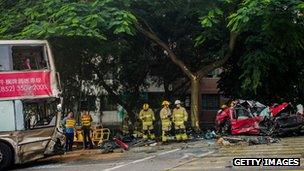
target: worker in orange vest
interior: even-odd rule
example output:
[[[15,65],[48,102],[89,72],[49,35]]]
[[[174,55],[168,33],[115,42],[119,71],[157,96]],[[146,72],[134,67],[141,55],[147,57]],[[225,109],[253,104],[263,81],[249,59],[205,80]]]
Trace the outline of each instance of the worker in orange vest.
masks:
[[[73,112],[71,110],[69,113],[68,111],[68,115],[62,122],[62,123],[65,129],[64,129],[66,141],[65,146],[66,151],[72,151],[72,148],[74,140],[74,133],[76,122],[73,116]]]
[[[81,122],[83,134],[84,140],[84,149],[90,148],[91,150],[93,147],[92,141],[90,136],[91,128],[92,118],[90,114],[89,115],[88,111],[84,111],[82,116],[81,118]]]

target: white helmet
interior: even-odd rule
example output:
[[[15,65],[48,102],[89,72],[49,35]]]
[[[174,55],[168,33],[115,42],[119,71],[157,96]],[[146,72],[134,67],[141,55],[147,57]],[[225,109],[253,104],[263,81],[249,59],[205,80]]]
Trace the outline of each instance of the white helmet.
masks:
[[[181,104],[181,101],[180,100],[176,100],[175,103],[175,105]]]

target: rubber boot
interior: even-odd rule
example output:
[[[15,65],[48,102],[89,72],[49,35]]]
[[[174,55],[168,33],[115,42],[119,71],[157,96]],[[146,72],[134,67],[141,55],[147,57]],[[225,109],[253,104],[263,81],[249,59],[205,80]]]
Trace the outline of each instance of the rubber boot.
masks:
[[[151,133],[153,134],[150,134],[150,139],[153,140],[155,139],[155,134]]]
[[[144,134],[143,135],[143,139],[148,139],[148,135]]]
[[[177,141],[180,141],[182,138],[181,134],[179,132],[177,135],[176,133],[176,137],[175,135]]]
[[[186,133],[185,133],[181,134],[182,141],[183,140],[187,140],[188,138],[188,137]]]
[[[164,131],[163,130],[162,137],[162,142],[166,142],[168,139],[168,138]]]

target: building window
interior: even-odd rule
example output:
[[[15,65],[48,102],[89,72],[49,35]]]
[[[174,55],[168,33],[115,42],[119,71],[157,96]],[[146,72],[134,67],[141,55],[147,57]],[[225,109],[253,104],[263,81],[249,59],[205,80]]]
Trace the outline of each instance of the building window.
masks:
[[[220,105],[220,95],[216,94],[203,94],[202,97],[202,109],[205,110],[218,110],[218,109]]]

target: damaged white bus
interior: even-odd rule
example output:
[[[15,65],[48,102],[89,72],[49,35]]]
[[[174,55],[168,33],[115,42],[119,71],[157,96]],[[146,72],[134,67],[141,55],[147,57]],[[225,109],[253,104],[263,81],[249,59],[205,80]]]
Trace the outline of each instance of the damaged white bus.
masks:
[[[61,114],[60,109],[61,104],[60,97],[60,88],[59,75],[56,71],[51,49],[47,41],[39,40],[0,40],[0,170],[8,167],[13,164],[18,164],[23,163],[41,158],[49,154],[53,154],[55,149],[60,147],[63,136],[60,127]]]

